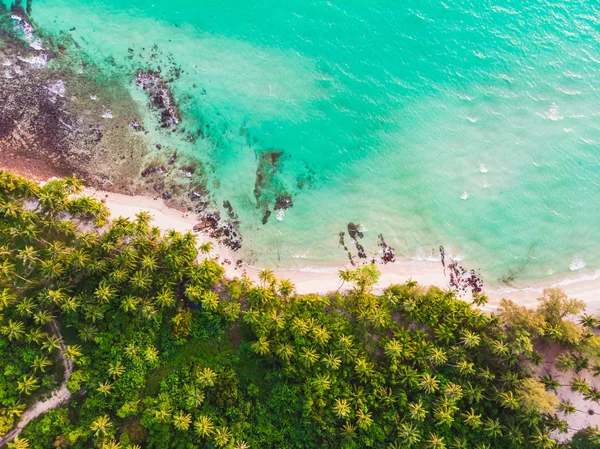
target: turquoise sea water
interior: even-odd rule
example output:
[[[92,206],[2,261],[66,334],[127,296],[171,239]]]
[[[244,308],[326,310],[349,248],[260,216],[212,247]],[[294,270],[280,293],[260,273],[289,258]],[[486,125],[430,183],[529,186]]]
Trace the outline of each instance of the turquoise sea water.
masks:
[[[246,253],[253,252],[259,266],[317,266],[346,261],[345,253],[338,245],[338,233],[351,221],[365,226],[364,247],[372,254],[379,232],[404,257],[428,257],[444,244],[471,268],[481,268],[485,280],[495,280],[514,270],[520,278],[538,278],[586,264],[585,270],[600,268],[600,9],[593,1],[497,1],[351,0],[341,1],[137,0],[33,0],[33,20],[48,33],[68,32],[93,60],[111,70],[133,73],[154,44],[158,50],[153,63],[178,65],[184,71],[173,87],[184,117],[184,128],[210,125],[210,137],[192,144],[156,134],[156,140],[192,153],[207,165],[215,201],[229,200],[241,219]],[[258,154],[269,149],[283,150],[285,157],[272,187],[292,192],[295,204],[279,221],[274,214],[264,226],[253,194]],[[128,60],[128,48],[134,49],[136,57]]]

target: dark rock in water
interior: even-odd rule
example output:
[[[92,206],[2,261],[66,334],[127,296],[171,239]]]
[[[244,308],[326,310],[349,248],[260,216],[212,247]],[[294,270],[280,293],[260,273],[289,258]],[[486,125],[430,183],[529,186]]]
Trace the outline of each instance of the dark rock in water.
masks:
[[[273,178],[279,169],[280,159],[283,153],[282,151],[266,151],[260,154],[257,167],[254,192],[254,196],[259,200],[263,189],[268,188]]]
[[[440,245],[439,250],[441,259],[441,263],[444,268],[444,274],[445,272],[446,265],[445,262],[445,250],[444,246]]]
[[[356,241],[355,245],[357,249],[358,253],[358,257],[362,259],[366,259],[367,257],[366,252],[363,246]]]
[[[384,239],[382,234],[379,234],[378,239],[378,246],[382,247],[383,254],[381,258],[381,259],[385,265],[389,262],[395,262],[395,256],[394,249],[387,245]]]
[[[348,233],[352,240],[357,240],[357,238],[361,238],[361,240],[364,236],[364,235],[359,229],[358,225],[354,224],[354,223],[350,222],[347,226]]]
[[[344,231],[340,231],[339,234],[339,245],[343,247],[345,251],[348,251],[346,246],[345,243],[345,233]]]
[[[352,266],[355,266],[355,262],[354,262],[352,254],[348,251],[347,255],[348,255],[349,260]]]
[[[359,229],[358,225],[355,224],[351,222],[347,225],[348,234],[354,243],[358,253],[359,258],[367,258],[366,252],[364,248],[358,241],[358,239],[363,239],[364,235]]]
[[[258,162],[255,181],[254,194],[257,203],[257,207],[263,214],[263,224],[265,224],[271,214],[269,210],[269,206],[274,201],[276,205],[279,204],[279,209],[286,209],[292,206],[292,199],[289,194],[281,193],[283,187],[277,182],[276,177],[280,167],[283,152],[276,150],[269,150],[261,153],[258,157]]]
[[[281,194],[277,196],[274,208],[274,210],[286,210],[292,207],[293,207],[293,199],[291,195],[287,194]]]
[[[181,118],[172,93],[166,82],[162,77],[158,71],[156,72],[151,70],[146,72],[138,72],[135,83],[139,89],[146,91],[151,104],[160,113],[160,120],[162,127],[167,128],[175,126],[181,122]]]
[[[176,150],[169,159],[168,162],[169,165],[172,165],[176,162],[178,155]]]
[[[193,167],[181,167],[181,174],[183,174],[186,178],[190,178],[196,173],[196,169]]]
[[[224,200],[223,205],[223,206],[226,210],[228,215],[231,220],[237,220],[238,218],[238,216],[235,212],[229,200]]]
[[[267,209],[264,214],[262,219],[262,223],[263,225],[267,223],[268,219],[272,212],[271,211]]]

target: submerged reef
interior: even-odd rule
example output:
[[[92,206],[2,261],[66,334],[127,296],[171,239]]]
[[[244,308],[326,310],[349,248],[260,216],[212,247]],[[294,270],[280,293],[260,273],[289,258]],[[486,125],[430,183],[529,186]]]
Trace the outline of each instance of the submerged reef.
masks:
[[[256,206],[262,215],[262,225],[266,224],[271,214],[271,204],[273,204],[273,210],[285,211],[293,206],[293,199],[291,194],[287,193],[277,178],[282,162],[283,155],[283,151],[275,150],[270,150],[262,151],[258,156],[258,162],[256,172],[254,194],[256,201]]]
[[[236,221],[222,220],[207,187],[206,172],[200,161],[163,144],[154,142],[145,124],[169,132],[181,123],[181,116],[169,83],[179,72],[171,69],[168,79],[163,77],[160,70],[140,69],[134,77],[136,85],[148,95],[151,110],[156,111],[156,125],[143,123],[141,105],[134,100],[128,87],[131,77],[104,72],[82,54],[70,36],[51,37],[42,35],[35,30],[35,25],[20,6],[14,6],[10,11],[0,3],[0,164],[15,169],[32,166],[44,167],[40,172],[47,176],[76,174],[91,186],[120,193],[139,194],[162,198],[171,206],[199,215],[199,228],[236,250],[240,248],[241,240]]]

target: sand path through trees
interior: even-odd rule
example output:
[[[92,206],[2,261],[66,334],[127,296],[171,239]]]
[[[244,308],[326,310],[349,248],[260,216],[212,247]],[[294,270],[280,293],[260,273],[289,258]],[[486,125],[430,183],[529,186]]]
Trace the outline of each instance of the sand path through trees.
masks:
[[[53,392],[49,398],[45,400],[39,400],[29,407],[21,416],[19,421],[15,427],[4,436],[0,438],[0,448],[4,447],[7,443],[11,441],[21,433],[28,423],[49,411],[63,404],[69,400],[71,396],[71,392],[67,388],[68,381],[73,371],[73,362],[65,356],[66,346],[61,336],[58,324],[55,319],[50,323],[52,330],[56,336],[60,338],[60,355],[65,371],[63,380],[59,388]]]

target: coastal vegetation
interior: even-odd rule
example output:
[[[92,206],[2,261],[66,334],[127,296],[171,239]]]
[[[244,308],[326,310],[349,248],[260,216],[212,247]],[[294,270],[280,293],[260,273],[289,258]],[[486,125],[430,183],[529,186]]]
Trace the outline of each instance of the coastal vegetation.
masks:
[[[480,311],[488,298],[477,292],[469,302],[459,299],[454,291],[423,287],[411,281],[374,293],[379,274],[372,263],[339,273],[348,290],[327,295],[297,294],[292,283],[264,269],[257,284],[244,277],[227,280],[218,261],[207,256],[211,244],[197,245],[195,235],[153,228],[149,215],[141,212],[136,220],[110,219],[104,204],[82,194],[81,181],[73,177],[40,184],[0,170],[0,446],[7,442],[9,448],[366,448],[557,448],[556,436],[570,428],[564,417],[577,412],[572,404],[554,394],[561,385],[551,374],[540,374],[545,368],[574,373],[570,389],[600,403],[600,391],[579,376],[586,371],[600,375],[600,338],[594,333],[599,321],[583,313],[583,304],[554,288],[544,292],[535,311],[505,300],[495,315]],[[69,393],[64,402],[43,412],[17,435],[9,433],[28,411],[52,394],[64,380]],[[565,447],[598,447],[598,429],[582,429]],[[543,355],[553,347],[559,355],[550,360]]]

